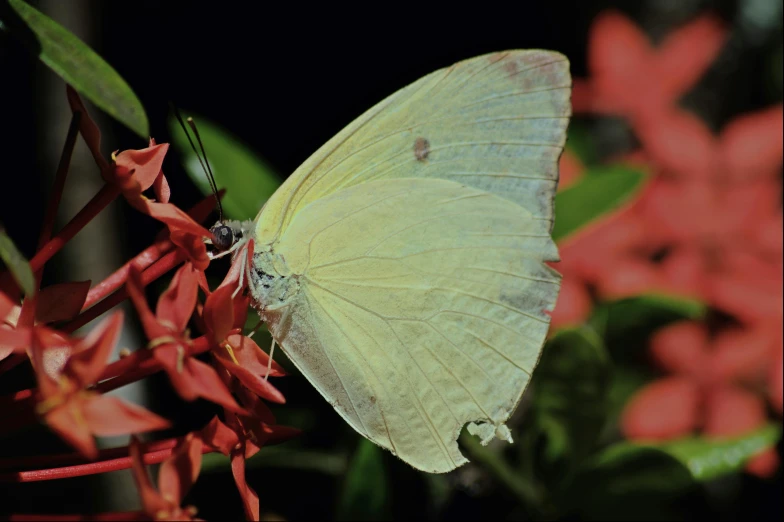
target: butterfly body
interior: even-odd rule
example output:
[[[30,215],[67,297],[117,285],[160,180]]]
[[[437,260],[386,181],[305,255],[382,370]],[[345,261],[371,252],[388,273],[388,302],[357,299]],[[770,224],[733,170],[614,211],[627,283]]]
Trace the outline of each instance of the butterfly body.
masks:
[[[570,112],[568,61],[559,54],[546,51],[511,51],[473,58],[431,74],[390,96],[346,127],[295,171],[244,230],[235,250],[235,262],[247,263],[249,293],[272,335],[290,359],[355,430],[417,468],[430,472],[446,472],[466,462],[455,441],[464,425],[487,443],[493,436],[512,441],[505,423],[518,403],[539,357],[559,288],[560,276],[543,262],[559,260],[551,236],[558,161]],[[253,251],[249,264],[245,249],[253,238]]]

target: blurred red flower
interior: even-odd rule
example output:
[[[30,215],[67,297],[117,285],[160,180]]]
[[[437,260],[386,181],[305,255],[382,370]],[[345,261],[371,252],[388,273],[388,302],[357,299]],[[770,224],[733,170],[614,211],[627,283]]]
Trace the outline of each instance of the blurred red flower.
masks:
[[[591,28],[589,39],[588,64],[591,75],[590,80],[575,80],[572,100],[575,113],[611,114],[624,116],[630,119],[656,117],[661,110],[670,106],[696,83],[717,55],[726,39],[726,32],[721,21],[715,17],[707,15],[701,16],[668,35],[656,48],[652,47],[647,36],[629,19],[616,11],[605,11],[596,18]]]

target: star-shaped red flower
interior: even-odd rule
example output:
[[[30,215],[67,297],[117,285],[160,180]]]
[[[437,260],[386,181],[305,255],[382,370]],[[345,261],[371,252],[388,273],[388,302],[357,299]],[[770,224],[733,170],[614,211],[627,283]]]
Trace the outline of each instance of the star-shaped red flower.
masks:
[[[183,399],[192,401],[199,397],[212,401],[232,411],[242,411],[214,369],[209,365],[189,355],[188,349],[191,343],[187,325],[196,305],[199,282],[199,273],[189,261],[183,265],[175,274],[169,287],[160,297],[154,314],[147,305],[140,273],[132,267],[127,284],[128,293],[139,315],[154,357],[167,373],[174,388]]]
[[[37,412],[51,429],[88,458],[95,458],[98,453],[92,436],[115,436],[167,428],[171,424],[166,420],[140,407],[125,402],[115,397],[102,395],[88,389],[98,379],[117,340],[122,324],[122,312],[117,312],[91,331],[89,335],[83,339],[72,341],[49,329],[37,328],[31,331],[31,348],[38,385]],[[65,344],[70,355],[60,370],[45,361],[46,351],[61,348]]]

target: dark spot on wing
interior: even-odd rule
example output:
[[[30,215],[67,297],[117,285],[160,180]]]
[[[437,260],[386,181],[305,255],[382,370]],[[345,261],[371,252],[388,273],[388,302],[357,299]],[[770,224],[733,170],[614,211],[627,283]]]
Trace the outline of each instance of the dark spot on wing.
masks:
[[[415,141],[414,146],[414,154],[417,160],[421,162],[425,161],[428,157],[430,153],[430,144],[428,140],[422,137],[418,137]]]
[[[371,404],[375,404],[376,400],[375,396],[370,396],[370,400]]]
[[[518,70],[518,65],[516,61],[512,60],[507,60],[503,67],[506,72],[511,76],[517,74]]]

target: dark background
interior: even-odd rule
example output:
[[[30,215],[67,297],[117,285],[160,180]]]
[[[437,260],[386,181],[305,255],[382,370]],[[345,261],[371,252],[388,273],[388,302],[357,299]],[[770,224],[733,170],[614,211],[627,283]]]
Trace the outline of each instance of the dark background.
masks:
[[[731,23],[737,18],[740,2],[728,1],[696,1],[670,12],[650,8],[656,2],[453,2],[434,7],[412,2],[368,2],[344,10],[331,2],[319,4],[268,2],[118,1],[79,3],[96,28],[94,48],[132,87],[146,109],[152,134],[158,142],[168,142],[168,102],[209,118],[232,131],[285,176],[351,120],[384,97],[429,72],[479,54],[514,48],[549,48],[569,56],[574,77],[584,77],[588,30],[592,18],[601,10],[615,6],[660,34],[708,8]],[[2,161],[0,221],[27,257],[33,253],[49,188],[41,178],[43,150],[58,153],[65,136],[44,142],[42,128],[48,121],[39,103],[43,80],[63,83],[14,41],[0,34]],[[262,509],[289,518],[332,517],[342,477],[280,465],[249,470],[249,482],[261,496]],[[277,381],[289,404],[275,410],[281,420],[296,422],[296,411],[309,411],[302,445],[327,451],[351,451],[359,439],[301,376]],[[107,508],[96,493],[94,478],[1,488],[0,512],[82,512]],[[732,114],[770,104],[770,94],[756,71],[766,66],[772,41],[746,47],[725,88],[737,93],[730,104],[714,108],[707,121],[718,124]],[[397,517],[434,516],[427,504],[427,479],[385,454],[390,468],[391,514]],[[515,516],[510,499],[492,486],[459,486],[451,505],[438,517],[463,519]],[[241,517],[241,505],[230,474],[214,473],[201,478],[188,500],[199,506],[203,518]],[[728,519],[744,516],[763,518],[780,510],[780,481],[769,483],[743,476],[741,506],[721,513]],[[152,381],[157,400],[150,409],[179,420],[182,432],[210,419],[211,409],[200,404],[184,405],[173,400],[164,378]],[[123,204],[119,209],[123,226],[112,230],[121,236],[124,260],[146,247],[160,227]],[[201,197],[182,169],[173,150],[164,166],[176,204],[186,209]],[[105,155],[116,149],[142,148],[146,143],[107,117],[102,124]],[[40,451],[40,439],[28,436],[5,444],[2,454],[28,454]],[[68,115],[64,84],[59,111]],[[701,499],[697,501],[694,513],[705,513]],[[58,273],[47,272],[46,277],[56,279]],[[46,12],[45,4],[30,2]]]

